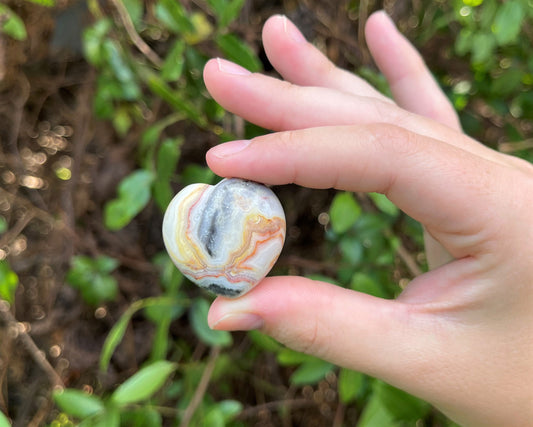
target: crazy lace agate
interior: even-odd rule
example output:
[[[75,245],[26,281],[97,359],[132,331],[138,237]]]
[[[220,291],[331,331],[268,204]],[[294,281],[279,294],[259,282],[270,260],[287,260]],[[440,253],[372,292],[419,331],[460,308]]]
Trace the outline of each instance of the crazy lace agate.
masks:
[[[166,248],[173,262],[184,275],[199,286],[219,295],[227,297],[238,297],[247,292],[266,276],[278,258],[283,246],[286,230],[285,215],[279,200],[268,187],[255,182],[232,178],[223,180],[216,185],[198,184],[189,185],[179,192],[170,203],[163,220],[163,237]]]

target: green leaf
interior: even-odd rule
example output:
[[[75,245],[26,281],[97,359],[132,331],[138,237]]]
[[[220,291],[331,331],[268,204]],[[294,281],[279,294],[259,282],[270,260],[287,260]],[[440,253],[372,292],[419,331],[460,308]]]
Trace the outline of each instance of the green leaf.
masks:
[[[171,0],[160,0],[156,3],[155,10],[155,16],[170,30],[179,34],[184,34],[194,32],[194,27],[189,18],[183,6],[179,1]]]
[[[27,1],[43,6],[47,7],[51,7],[55,6],[55,0],[27,0]]]
[[[216,37],[216,43],[226,57],[232,61],[242,66],[252,72],[257,72],[261,70],[261,63],[255,54],[248,45],[247,45],[239,38],[232,34],[223,34]]]
[[[420,399],[381,381],[376,381],[373,388],[376,395],[382,403],[394,420],[413,423],[427,415],[431,408],[429,404]]]
[[[382,298],[386,298],[387,296],[386,292],[383,290],[382,286],[371,277],[363,273],[357,273],[353,274],[350,284],[350,288],[356,291],[361,292],[378,297]]]
[[[209,308],[209,304],[205,299],[198,298],[193,301],[189,313],[191,325],[197,337],[208,346],[219,346],[224,347],[232,344],[232,337],[229,332],[225,331],[212,330],[208,325],[207,320],[207,316]]]
[[[120,427],[120,415],[119,408],[112,405],[108,405],[103,413],[94,415],[94,416],[84,419],[77,427]]]
[[[242,410],[243,406],[240,402],[233,400],[223,400],[210,408],[207,413],[202,419],[202,425],[213,427],[218,427],[216,426],[224,427],[228,425]]]
[[[110,19],[100,19],[86,29],[83,34],[83,45],[85,57],[89,62],[96,66],[101,66],[106,59],[104,49],[101,47],[104,39],[112,27],[112,23]]]
[[[190,164],[185,167],[181,174],[181,182],[184,186],[197,183],[213,184],[215,180],[216,176],[209,168],[196,164]]]
[[[97,271],[101,273],[110,273],[116,269],[119,265],[119,261],[116,259],[105,255],[101,255],[94,259],[94,266]]]
[[[397,217],[399,210],[384,194],[378,193],[368,193],[368,195],[374,203],[378,209],[384,213],[393,217]]]
[[[185,40],[188,45],[191,46],[201,42],[207,39],[212,33],[213,29],[209,21],[204,14],[199,12],[196,12],[191,15],[190,20],[194,28],[194,32],[185,34]]]
[[[164,80],[169,81],[177,81],[182,75],[185,62],[184,54],[186,45],[184,39],[178,39],[173,45],[165,59],[165,60],[161,69],[161,76]]]
[[[184,280],[184,277],[181,273],[175,266],[166,251],[162,251],[155,255],[151,262],[159,268],[159,279],[164,289],[169,296],[175,296],[177,293]]]
[[[10,427],[11,425],[11,424],[8,418],[4,415],[2,411],[0,411],[0,427]]]
[[[80,419],[83,419],[104,411],[105,408],[103,402],[96,396],[88,394],[80,390],[72,389],[65,389],[53,393],[53,397],[56,404],[61,410],[70,415]]]
[[[243,409],[243,405],[239,401],[233,400],[224,400],[218,403],[217,405],[223,416],[225,423],[229,422],[240,413]]]
[[[300,365],[293,373],[290,378],[291,385],[314,384],[323,378],[329,372],[333,369],[333,365],[314,356],[292,350],[288,348],[283,348],[277,355],[278,363],[283,366],[287,366]]]
[[[116,348],[122,340],[130,320],[135,313],[139,310],[154,306],[171,307],[177,305],[181,305],[181,302],[175,298],[164,297],[154,297],[136,301],[125,311],[117,323],[113,327],[105,340],[100,358],[100,371],[106,371],[109,365],[112,356]]]
[[[118,285],[116,279],[111,276],[98,275],[94,277],[93,284],[91,288],[91,295],[95,296],[94,298],[84,297],[85,300],[93,305],[97,305],[103,301],[111,301],[115,300],[118,293]]]
[[[495,36],[497,42],[500,46],[516,42],[521,30],[525,13],[522,4],[521,0],[516,0],[512,1],[506,1],[500,6],[496,14],[492,28],[492,31]]]
[[[364,384],[365,375],[359,372],[344,368],[341,368],[338,378],[338,389],[340,401],[345,404],[348,404],[355,401],[356,397],[361,394]]]
[[[280,350],[282,346],[278,342],[269,336],[257,330],[248,331],[248,335],[255,345],[262,350],[272,352],[276,352]]]
[[[493,79],[491,83],[491,92],[495,95],[501,97],[505,97],[510,95],[519,90],[521,86],[524,73],[520,68],[511,67],[496,78]]]
[[[121,317],[118,322],[114,325],[106,338],[102,351],[100,358],[100,371],[106,371],[114,351],[118,346],[122,340],[127,329],[130,320],[133,313],[128,310]]]
[[[141,169],[133,172],[122,180],[118,187],[118,198],[108,202],[105,206],[104,215],[106,227],[112,230],[119,230],[125,226],[148,204],[151,194],[151,185],[154,179],[154,174],[150,171]]]
[[[244,0],[220,1],[222,0],[208,0],[209,5],[215,14],[217,18],[218,22],[220,28],[225,28],[235,20],[238,16],[244,4]]]
[[[142,134],[140,144],[138,148],[139,154],[139,159],[144,169],[150,169],[154,167],[155,162],[154,158],[158,142],[165,128],[185,118],[181,113],[177,112],[168,115],[159,121],[156,122],[147,128]]]
[[[306,361],[300,365],[296,371],[294,371],[290,378],[291,385],[296,385],[315,384],[325,377],[327,373],[331,372],[335,365],[317,358],[315,358]]]
[[[355,237],[348,235],[344,235],[341,239],[339,243],[339,247],[343,256],[352,266],[356,266],[362,261],[364,252],[363,246],[359,239]]]
[[[0,235],[8,230],[8,223],[4,216],[1,216],[0,214]]]
[[[344,233],[354,225],[361,213],[361,209],[354,197],[352,193],[346,192],[336,193],[330,208],[330,218],[332,229],[336,234],[340,234]]]
[[[133,122],[127,107],[125,105],[124,107],[116,108],[113,113],[112,119],[113,127],[117,132],[119,136],[124,137],[130,129]]]
[[[153,363],[141,369],[117,388],[111,396],[111,400],[118,405],[123,405],[135,403],[148,399],[161,388],[168,378],[176,370],[176,365],[170,362],[161,360]]]
[[[161,210],[164,211],[168,206],[174,194],[173,193],[170,183],[171,179],[174,174],[180,155],[180,147],[183,142],[183,138],[181,137],[171,139],[165,139],[159,148],[157,156],[157,166],[156,164],[157,177],[154,183],[154,198]]]
[[[394,419],[378,396],[373,393],[369,400],[365,406],[356,426],[358,427],[398,427]]]
[[[158,427],[162,426],[162,417],[160,413],[156,409],[152,407],[147,406],[127,411],[122,410],[120,419],[121,425],[131,427]]]
[[[496,46],[496,41],[493,35],[489,33],[475,33],[472,37],[472,56],[471,60],[473,64],[483,64],[487,62],[492,58],[494,50]]]
[[[140,0],[121,0],[123,3],[135,27],[135,28],[139,29],[142,22],[142,18],[144,13],[144,2]]]
[[[83,298],[88,304],[97,305],[104,301],[114,300],[118,292],[118,286],[117,282],[113,277],[109,275],[118,265],[118,261],[112,258],[105,256],[100,256],[95,259],[84,256],[74,256],[71,262],[71,267],[67,273],[66,278],[67,283],[74,288],[79,290]]]
[[[26,29],[24,23],[20,17],[8,7],[5,5],[0,3],[0,31],[17,40],[24,40],[27,38],[27,34]]]
[[[0,260],[0,297],[6,301],[11,305],[14,303],[15,294],[19,281],[19,279],[16,273],[12,271],[7,261],[5,260]]]
[[[283,348],[282,350],[278,352],[277,357],[278,363],[284,366],[290,366],[300,364],[312,360],[316,360],[317,358],[313,356],[287,348]]]
[[[206,414],[202,418],[202,424],[207,426],[214,427],[225,427],[224,416],[222,412],[217,405],[209,409]]]
[[[169,314],[169,310],[167,308],[165,317],[160,315],[156,323],[156,329],[152,343],[149,361],[152,362],[165,359],[168,351],[169,343],[169,330],[172,319],[171,314]],[[156,308],[152,308],[152,312],[156,312]],[[148,313],[146,317],[150,317]]]
[[[184,97],[182,93],[174,90],[158,75],[145,69],[143,73],[143,78],[152,92],[166,102],[177,111],[182,113],[189,119],[199,126],[205,126],[206,121],[196,106],[192,104],[189,100]]]
[[[132,69],[126,58],[123,50],[119,43],[111,39],[107,38],[103,40],[102,47],[105,53],[105,59],[109,65],[114,74],[114,76],[120,83],[121,92],[120,95],[121,99],[132,101],[136,100],[141,96],[141,91],[137,82],[136,74]]]
[[[454,48],[457,55],[462,56],[466,54],[471,51],[473,38],[472,40],[473,31],[467,28],[463,28],[459,33],[456,39]]]

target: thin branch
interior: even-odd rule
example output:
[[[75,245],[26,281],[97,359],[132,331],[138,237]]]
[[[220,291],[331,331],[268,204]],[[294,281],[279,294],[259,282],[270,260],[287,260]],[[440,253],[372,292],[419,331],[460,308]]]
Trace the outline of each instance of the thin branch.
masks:
[[[118,13],[124,27],[130,38],[132,42],[142,54],[146,56],[152,63],[158,67],[161,67],[163,63],[162,59],[153,51],[139,35],[136,31],[134,25],[128,12],[121,0],[111,0]]]
[[[413,255],[406,249],[404,245],[400,242],[396,250],[397,254],[404,263],[410,272],[413,277],[416,277],[424,273],[421,268],[420,268]],[[395,236],[391,229],[385,229],[384,233],[387,238],[391,238]]]
[[[184,413],[184,414],[181,420],[180,427],[188,427],[193,416],[196,410],[200,404],[206,392],[208,386],[217,360],[220,354],[220,347],[216,346],[211,349],[208,361],[198,385],[192,398]]]
[[[22,215],[18,220],[15,225],[6,232],[0,239],[0,248],[8,245],[18,237],[29,223],[34,217],[34,213],[32,211],[28,211]]]
[[[251,407],[244,410],[238,415],[238,419],[242,420],[244,419],[251,418],[264,411],[270,411],[268,412],[276,411],[281,408],[285,408],[296,409],[314,406],[317,404],[311,400],[304,398],[299,398],[297,399],[288,399],[266,402],[266,403]]]
[[[533,138],[529,138],[531,139],[526,139],[521,141],[513,142],[508,142],[500,143],[498,146],[499,151],[505,153],[512,153],[517,151],[529,149],[533,148]]]
[[[17,203],[23,206],[32,212],[32,217],[38,218],[43,221],[51,225],[55,225],[64,224],[59,220],[58,220],[45,210],[42,209],[36,206],[25,198],[21,196],[13,194],[10,192],[0,187],[0,193],[3,195],[1,196],[6,198],[10,204]]]
[[[64,388],[65,386],[59,375],[48,361],[44,352],[40,350],[26,330],[23,324],[17,321],[16,319],[10,311],[9,306],[6,302],[0,300],[0,318],[8,329],[15,330],[17,331],[17,337],[35,362],[48,377],[53,387],[59,387]]]

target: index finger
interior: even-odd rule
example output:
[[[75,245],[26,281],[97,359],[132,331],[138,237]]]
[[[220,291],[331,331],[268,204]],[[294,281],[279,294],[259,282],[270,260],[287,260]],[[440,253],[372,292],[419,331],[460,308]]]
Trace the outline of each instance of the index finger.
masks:
[[[471,235],[479,232],[481,224],[489,224],[499,214],[486,207],[494,205],[493,194],[486,190],[505,184],[503,178],[495,175],[504,167],[455,146],[388,124],[312,128],[266,135],[247,142],[235,141],[214,147],[207,154],[207,161],[211,169],[218,175],[240,177],[270,184],[281,184],[294,183],[313,188],[335,188],[344,190],[383,193],[402,210],[425,225],[439,241],[455,241],[453,237]],[[449,249],[454,257],[459,258],[470,254],[473,246],[478,247],[480,243],[473,240],[465,244],[461,243]]]

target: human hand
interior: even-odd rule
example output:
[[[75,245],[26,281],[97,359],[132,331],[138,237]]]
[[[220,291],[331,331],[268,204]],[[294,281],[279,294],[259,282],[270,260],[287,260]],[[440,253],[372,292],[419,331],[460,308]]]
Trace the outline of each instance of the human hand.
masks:
[[[270,60],[286,81],[250,73],[224,60],[212,60],[207,64],[203,75],[209,92],[223,107],[261,126],[278,132],[247,141],[234,141],[212,148],[207,155],[208,164],[217,175],[240,177],[274,185],[292,183],[315,188],[381,192],[412,217],[422,223],[425,229],[450,255],[453,260],[414,279],[396,301],[385,300],[301,277],[268,277],[246,295],[234,300],[218,297],[212,305],[208,320],[214,329],[243,330],[258,328],[290,347],[382,379],[428,401],[457,422],[468,425],[527,425],[533,418],[533,228],[530,221],[533,202],[533,168],[529,163],[492,151],[460,132],[457,116],[417,54],[382,12],[370,16],[366,28],[367,42],[376,62],[387,78],[397,103],[390,101],[358,77],[338,69],[305,40],[291,22],[281,16],[272,17],[265,25],[262,38]]]

